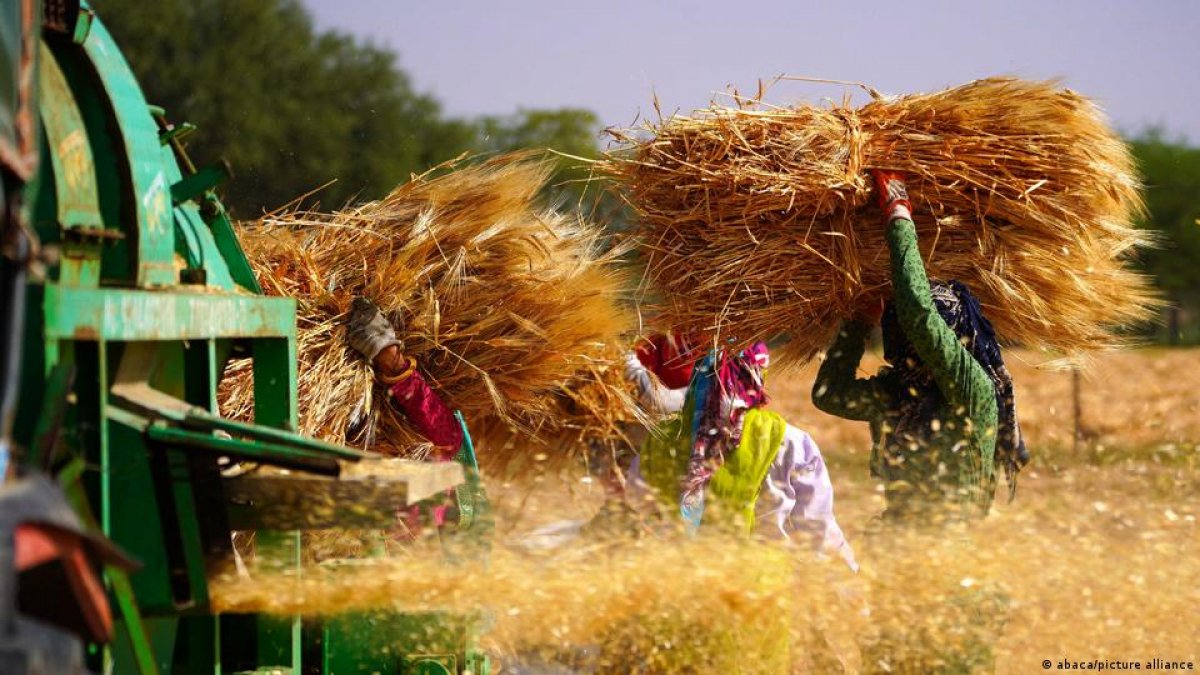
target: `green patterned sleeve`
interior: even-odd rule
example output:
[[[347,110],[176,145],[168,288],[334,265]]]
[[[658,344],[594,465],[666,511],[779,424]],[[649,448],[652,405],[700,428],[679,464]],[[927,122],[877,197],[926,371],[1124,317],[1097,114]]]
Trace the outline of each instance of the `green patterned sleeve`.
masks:
[[[884,407],[873,379],[857,378],[857,371],[871,327],[858,321],[847,321],[842,326],[835,340],[828,351],[815,380],[812,395],[814,405],[824,412],[848,419],[863,421],[874,421],[884,413]]]
[[[892,221],[888,228],[887,235],[891,256],[893,299],[901,327],[923,361],[931,370],[939,389],[952,405],[965,407],[968,415],[976,424],[991,428],[996,425],[997,411],[994,384],[984,370],[938,313],[933,301],[930,286],[920,254],[915,226],[911,220],[899,218]]]

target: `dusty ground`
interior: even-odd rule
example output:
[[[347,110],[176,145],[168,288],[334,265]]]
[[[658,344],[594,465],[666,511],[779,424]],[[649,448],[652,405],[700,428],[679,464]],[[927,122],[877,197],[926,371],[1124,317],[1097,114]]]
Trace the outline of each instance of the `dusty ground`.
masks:
[[[1139,350],[1097,357],[1081,384],[1083,442],[1075,449],[1070,373],[1035,370],[1026,354],[1010,356],[1022,422],[1033,457],[1013,504],[1000,499],[989,518],[966,529],[950,526],[920,532],[880,530],[873,518],[883,508],[877,485],[867,475],[868,435],[865,425],[834,419],[813,409],[809,400],[813,369],[771,373],[775,408],[816,437],[827,458],[835,484],[838,517],[863,565],[857,576],[836,563],[817,563],[807,551],[766,543],[737,544],[728,539],[647,539],[570,545],[549,556],[527,556],[501,543],[486,566],[450,567],[418,552],[347,574],[313,573],[306,578],[215,586],[215,592],[225,607],[325,613],[366,608],[443,608],[485,612],[492,624],[484,640],[500,664],[517,662],[512,654],[540,650],[550,660],[571,658],[590,645],[588,672],[934,672],[963,672],[980,649],[993,651],[997,672],[1012,673],[1057,672],[1060,661],[1138,662],[1140,671],[1165,672],[1152,659],[1200,664],[1200,373],[1200,350]],[[492,483],[502,543],[549,521],[589,517],[601,500],[600,487],[578,472],[541,475],[524,484]]]

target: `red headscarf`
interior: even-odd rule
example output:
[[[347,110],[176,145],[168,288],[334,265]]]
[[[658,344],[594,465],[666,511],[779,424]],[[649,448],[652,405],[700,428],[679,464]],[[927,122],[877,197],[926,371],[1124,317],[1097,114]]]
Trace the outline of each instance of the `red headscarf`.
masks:
[[[703,354],[699,347],[699,341],[687,336],[671,333],[654,335],[640,343],[636,349],[637,356],[642,365],[652,372],[670,389],[680,389],[689,386],[695,361]]]

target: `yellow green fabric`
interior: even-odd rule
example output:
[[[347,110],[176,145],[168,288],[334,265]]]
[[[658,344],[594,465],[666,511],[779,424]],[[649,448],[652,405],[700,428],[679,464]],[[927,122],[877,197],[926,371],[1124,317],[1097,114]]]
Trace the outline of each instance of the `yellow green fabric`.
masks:
[[[644,443],[639,454],[639,468],[644,480],[657,494],[660,499],[677,505],[679,496],[680,482],[686,474],[690,450],[690,415],[685,407],[685,414],[677,415],[661,423],[650,434]]]
[[[764,480],[784,440],[786,422],[776,413],[761,409],[747,411],[743,419],[742,436],[737,448],[714,473],[707,490],[722,511],[734,514],[738,525],[747,533],[753,528],[754,508]],[[687,471],[691,443],[690,424],[692,407],[689,403],[681,414],[661,423],[647,439],[640,452],[639,466],[643,478],[663,501],[678,506],[680,484]]]
[[[786,422],[776,413],[759,408],[746,412],[743,419],[742,434],[738,447],[714,473],[708,487],[709,492],[723,508],[736,515],[747,534],[752,531],[755,518],[755,505],[763,482],[784,440]]]

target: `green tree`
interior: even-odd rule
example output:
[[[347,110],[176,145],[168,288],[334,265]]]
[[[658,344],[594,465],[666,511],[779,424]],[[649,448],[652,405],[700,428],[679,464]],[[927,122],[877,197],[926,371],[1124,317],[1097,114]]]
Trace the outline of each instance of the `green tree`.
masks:
[[[438,101],[416,92],[391,52],[335,32],[317,32],[307,11],[295,0],[159,0],[151,4],[136,0],[95,0],[96,10],[115,36],[152,103],[164,106],[173,120],[189,120],[200,127],[190,150],[200,165],[227,158],[237,174],[224,195],[239,217],[252,217],[331,181],[337,181],[316,195],[325,207],[338,207],[357,198],[377,198],[415,173],[473,147],[475,131],[469,123],[443,119]]]
[[[549,148],[549,157],[555,162],[556,170],[550,190],[552,199],[567,206],[579,206],[591,216],[602,219],[611,226],[619,226],[627,216],[618,201],[606,189],[602,181],[596,179],[588,161],[600,157],[599,136],[602,129],[598,117],[590,110],[575,108],[521,110],[514,115],[481,117],[475,124],[482,149],[498,152],[521,149]]]
[[[1142,252],[1141,263],[1171,303],[1167,317],[1167,338],[1172,343],[1177,343],[1182,337],[1194,342],[1200,335],[1195,335],[1200,319],[1200,197],[1200,148],[1193,147],[1180,140],[1168,140],[1159,129],[1151,129],[1132,141],[1132,146],[1139,163],[1146,186],[1145,195],[1149,214],[1142,226],[1157,232],[1160,239],[1160,247]]]

